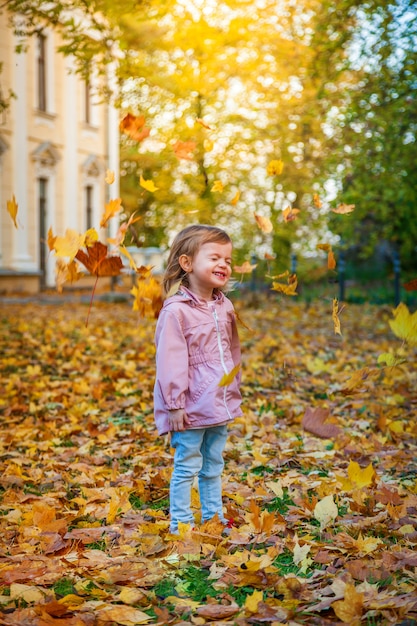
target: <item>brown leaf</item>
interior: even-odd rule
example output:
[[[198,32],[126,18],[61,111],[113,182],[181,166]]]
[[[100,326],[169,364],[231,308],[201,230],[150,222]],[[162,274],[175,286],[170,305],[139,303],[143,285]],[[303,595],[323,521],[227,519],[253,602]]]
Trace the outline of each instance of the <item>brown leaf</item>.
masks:
[[[107,256],[108,251],[108,247],[97,240],[93,245],[87,248],[87,253],[80,249],[75,256],[86,268],[92,275],[98,276],[118,276],[123,268],[123,262],[119,256]]]
[[[330,417],[330,410],[326,408],[317,408],[313,409],[308,406],[302,420],[302,425],[305,430],[323,438],[333,438],[341,435],[342,431],[336,424],[327,421]]]

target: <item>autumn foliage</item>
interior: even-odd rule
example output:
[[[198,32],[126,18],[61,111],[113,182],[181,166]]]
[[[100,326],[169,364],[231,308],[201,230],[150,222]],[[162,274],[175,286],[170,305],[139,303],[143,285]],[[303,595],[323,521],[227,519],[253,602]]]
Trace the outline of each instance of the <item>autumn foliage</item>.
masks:
[[[334,333],[331,301],[308,307],[275,293],[253,310],[242,306],[237,291],[234,296],[241,323],[244,416],[233,422],[225,455],[224,504],[230,527],[227,535],[216,520],[191,528],[184,524],[179,538],[169,534],[167,508],[172,458],[168,440],[157,436],[153,423],[152,390],[154,374],[153,321],[139,316],[130,305],[97,303],[88,328],[83,325],[84,305],[63,299],[61,305],[6,305],[1,316],[0,424],[1,432],[0,600],[2,624],[82,626],[120,624],[211,624],[245,626],[261,624],[355,625],[412,623],[417,617],[417,560],[416,427],[417,397],[415,316],[403,306],[395,312],[388,308],[347,306],[343,312],[343,333]],[[395,366],[378,360],[383,354],[397,357]],[[193,503],[198,520],[198,495],[194,491]]]

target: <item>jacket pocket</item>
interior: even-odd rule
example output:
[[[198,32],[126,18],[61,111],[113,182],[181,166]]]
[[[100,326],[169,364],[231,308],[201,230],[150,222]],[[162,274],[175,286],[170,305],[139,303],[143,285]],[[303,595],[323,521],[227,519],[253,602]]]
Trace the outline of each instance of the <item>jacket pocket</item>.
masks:
[[[194,368],[191,368],[191,377],[189,391],[191,401],[195,403],[200,399],[203,393],[207,392],[208,387],[215,381],[215,376],[213,372],[200,365]]]

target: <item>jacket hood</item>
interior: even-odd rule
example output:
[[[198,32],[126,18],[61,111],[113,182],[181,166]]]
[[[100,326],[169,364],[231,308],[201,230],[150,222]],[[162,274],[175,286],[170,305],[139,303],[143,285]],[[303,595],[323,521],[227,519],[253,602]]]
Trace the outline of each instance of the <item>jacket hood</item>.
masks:
[[[175,295],[171,296],[165,300],[164,305],[168,305],[174,302],[187,302],[192,305],[197,306],[201,306],[206,307],[208,303],[205,299],[200,298],[186,287],[182,285],[181,286],[178,291]],[[225,297],[222,291],[215,289],[214,292],[214,298],[210,302],[223,302]]]

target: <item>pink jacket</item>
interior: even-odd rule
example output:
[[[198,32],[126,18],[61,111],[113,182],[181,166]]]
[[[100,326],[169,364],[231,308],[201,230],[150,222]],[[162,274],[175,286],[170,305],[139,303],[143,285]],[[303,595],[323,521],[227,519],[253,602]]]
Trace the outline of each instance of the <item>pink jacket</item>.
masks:
[[[182,285],[180,292],[165,301],[157,322],[155,337],[156,349],[156,377],[154,389],[154,417],[159,434],[168,433],[168,418],[169,410],[183,408],[191,422],[190,428],[201,428],[227,422],[241,415],[240,372],[229,385],[220,387],[219,384],[224,374],[230,372],[241,360],[240,347],[233,305],[229,299],[219,292],[215,300],[208,302],[199,299]]]

